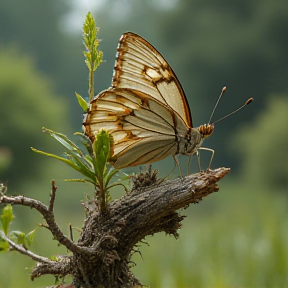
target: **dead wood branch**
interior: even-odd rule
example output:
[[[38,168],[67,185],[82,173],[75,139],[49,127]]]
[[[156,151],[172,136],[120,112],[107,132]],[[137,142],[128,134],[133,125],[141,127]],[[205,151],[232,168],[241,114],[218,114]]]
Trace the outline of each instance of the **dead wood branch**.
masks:
[[[88,288],[124,288],[141,287],[140,283],[130,271],[132,264],[131,257],[135,250],[135,246],[147,236],[161,231],[178,237],[177,230],[181,227],[184,217],[177,212],[180,208],[186,207],[192,203],[197,203],[204,197],[219,190],[217,182],[229,172],[230,168],[220,168],[187,176],[182,179],[177,179],[165,182],[159,181],[154,172],[141,173],[133,179],[134,185],[132,190],[116,201],[109,203],[105,214],[101,214],[92,206],[87,208],[88,212],[78,243],[74,243],[64,236],[55,222],[53,211],[38,201],[20,196],[14,197],[0,196],[0,203],[7,203],[23,205],[37,209],[44,217],[52,233],[58,241],[66,246],[74,254],[70,256],[61,256],[56,264],[46,263],[40,263],[32,272],[32,278],[45,274],[50,274],[64,276],[68,274],[73,275],[75,287]]]

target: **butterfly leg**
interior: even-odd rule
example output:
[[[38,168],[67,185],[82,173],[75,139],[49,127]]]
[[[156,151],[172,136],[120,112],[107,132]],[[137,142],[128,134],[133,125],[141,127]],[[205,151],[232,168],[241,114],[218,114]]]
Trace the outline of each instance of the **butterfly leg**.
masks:
[[[203,150],[210,151],[212,154],[210,159],[209,166],[208,165],[207,170],[211,170],[210,169],[212,163],[212,159],[213,161],[215,151],[212,149],[204,147],[199,147],[197,151],[197,157],[198,155],[198,150],[201,150],[199,149]],[[200,162],[199,164],[200,155],[198,158],[199,168],[200,166]]]
[[[198,149],[196,152],[198,163],[200,173],[202,171],[201,167],[200,154],[198,151]]]
[[[180,176],[182,180],[183,178],[182,170],[176,155],[173,155],[174,160],[179,169],[180,173]]]

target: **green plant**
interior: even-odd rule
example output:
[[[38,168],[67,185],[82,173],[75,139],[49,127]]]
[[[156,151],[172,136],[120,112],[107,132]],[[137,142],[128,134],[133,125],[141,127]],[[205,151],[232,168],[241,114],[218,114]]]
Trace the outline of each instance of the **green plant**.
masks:
[[[4,210],[1,237],[1,246],[6,250],[15,250],[29,257],[38,262],[37,266],[32,269],[31,280],[45,274],[55,275],[57,279],[63,279],[68,275],[72,275],[74,283],[70,287],[97,288],[127,288],[144,287],[131,271],[133,264],[131,257],[135,252],[139,252],[137,243],[141,241],[148,235],[153,235],[162,231],[175,237],[179,236],[178,231],[184,217],[176,211],[193,203],[197,203],[204,197],[219,189],[216,183],[228,173],[230,169],[222,168],[188,176],[180,180],[176,179],[165,183],[157,178],[157,172],[150,169],[132,177],[133,186],[124,196],[112,202],[109,190],[112,186],[124,184],[117,182],[110,184],[113,177],[118,170],[110,166],[109,161],[113,161],[113,139],[105,129],[100,129],[89,138],[79,133],[75,133],[81,138],[82,149],[63,134],[44,128],[43,131],[47,133],[65,148],[64,157],[31,148],[35,152],[56,159],[68,165],[84,176],[78,179],[71,179],[67,181],[87,182],[93,185],[95,189],[95,197],[83,204],[86,213],[86,217],[78,239],[74,240],[72,226],[70,226],[70,237],[66,237],[55,220],[54,207],[57,188],[53,179],[51,183],[51,190],[49,206],[39,201],[23,196],[7,196],[5,187],[1,185],[0,203],[8,204]],[[34,230],[30,233],[26,234],[19,232],[8,233],[8,229],[13,217],[12,210],[9,204],[29,207],[37,210],[47,223],[39,225],[47,228],[55,240],[70,252],[67,254],[54,256],[47,258],[34,253],[27,249],[33,239]],[[98,43],[95,22],[89,12],[84,23],[85,62],[89,71],[89,98],[91,99],[94,93],[93,82],[93,74],[101,61],[102,53],[97,52]],[[80,95],[76,94],[79,103],[85,113],[89,113],[88,104]]]

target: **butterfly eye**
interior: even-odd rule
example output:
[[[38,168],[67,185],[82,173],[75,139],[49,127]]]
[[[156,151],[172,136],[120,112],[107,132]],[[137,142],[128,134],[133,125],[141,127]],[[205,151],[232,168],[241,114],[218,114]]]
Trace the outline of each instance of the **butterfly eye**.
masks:
[[[202,136],[202,137],[206,138],[210,136],[213,133],[214,129],[214,125],[212,124],[203,124],[205,125],[200,125],[198,128],[198,130]]]

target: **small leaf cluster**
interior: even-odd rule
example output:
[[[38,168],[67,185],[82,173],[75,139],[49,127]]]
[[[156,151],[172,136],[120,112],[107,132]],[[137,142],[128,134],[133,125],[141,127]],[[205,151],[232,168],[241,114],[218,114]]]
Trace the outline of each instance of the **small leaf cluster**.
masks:
[[[84,61],[89,71],[88,80],[89,78],[88,91],[89,101],[88,103],[84,100],[82,96],[77,93],[76,94],[77,99],[79,104],[84,112],[84,113],[88,112],[88,108],[89,104],[94,97],[94,73],[98,67],[102,62],[103,56],[103,52],[98,49],[99,43],[99,39],[97,39],[97,35],[99,28],[95,26],[95,21],[91,13],[89,11],[86,16],[85,20],[83,24],[83,42],[85,49],[83,52],[85,59]]]
[[[28,233],[27,234],[21,231],[10,231],[10,227],[11,223],[15,217],[14,218],[13,212],[12,205],[8,204],[3,209],[0,218],[0,225],[1,223],[0,232],[0,252],[7,251],[10,249],[10,244],[5,240],[4,239],[4,235],[15,243],[22,246],[26,249],[31,246],[32,242],[33,242],[36,230],[36,229],[33,230]]]
[[[85,152],[65,135],[57,132],[44,128],[42,130],[47,133],[60,143],[66,150],[63,157],[53,154],[41,151],[31,147],[34,152],[57,159],[67,164],[74,169],[82,174],[85,178],[81,179],[65,179],[68,181],[87,182],[92,183],[95,187],[99,187],[101,178],[103,178],[104,185],[103,186],[105,190],[109,189],[108,183],[111,179],[118,171],[109,165],[109,169],[106,169],[107,163],[111,155],[111,137],[106,130],[101,130],[95,136],[95,140],[92,145],[91,141],[86,135],[79,133],[74,133],[81,138],[80,139],[83,145],[87,151]]]
[[[45,128],[42,131],[47,133],[60,143],[66,150],[63,157],[53,154],[41,151],[31,147],[34,152],[57,159],[65,163],[83,175],[85,178],[77,179],[66,179],[66,181],[88,182],[94,185],[95,189],[95,193],[98,199],[103,202],[101,207],[106,207],[107,199],[111,199],[110,195],[108,191],[112,186],[121,185],[118,181],[110,185],[111,178],[119,171],[112,167],[108,162],[112,153],[113,141],[111,136],[105,129],[101,130],[95,135],[95,139],[92,144],[90,140],[86,135],[79,133],[75,135],[79,136],[82,143],[85,148],[85,152],[65,135]]]
[[[83,43],[86,49],[83,53],[86,59],[85,58],[85,63],[87,67],[89,70],[95,72],[98,67],[101,63],[102,62],[103,52],[98,50],[99,43],[99,39],[97,39],[97,33],[99,29],[95,26],[95,21],[91,13],[89,11],[86,16],[85,21],[83,25]]]

